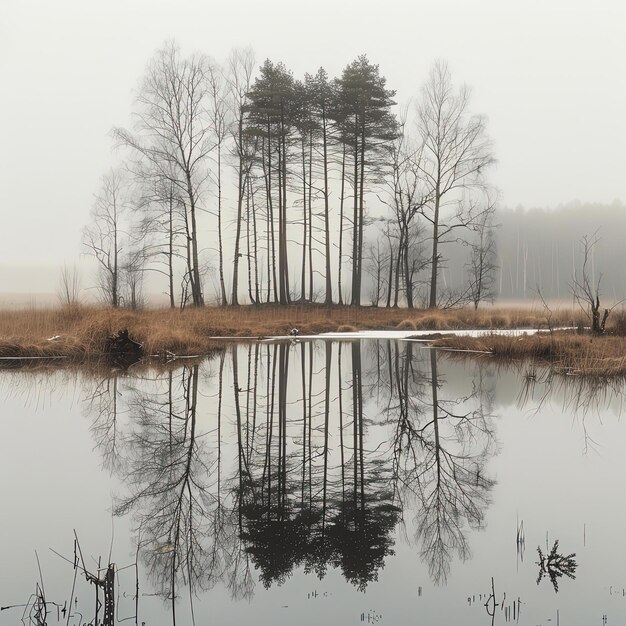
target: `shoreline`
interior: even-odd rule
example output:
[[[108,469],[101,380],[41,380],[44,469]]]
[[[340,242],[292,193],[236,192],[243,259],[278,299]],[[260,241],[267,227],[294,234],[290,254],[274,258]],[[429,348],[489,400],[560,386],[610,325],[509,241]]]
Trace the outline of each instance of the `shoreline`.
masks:
[[[181,310],[161,309],[134,311],[88,307],[58,308],[24,311],[0,311],[0,367],[19,367],[24,364],[44,361],[56,367],[77,366],[118,360],[108,349],[112,335],[126,329],[130,338],[141,345],[145,360],[170,361],[185,358],[207,356],[222,350],[233,341],[263,341],[328,339],[351,340],[367,338],[412,340],[450,351],[457,355],[476,358],[483,354],[489,358],[512,362],[528,360],[563,373],[595,376],[626,377],[626,324],[622,315],[613,315],[606,335],[594,337],[586,334],[577,334],[573,328],[586,322],[582,313],[568,309],[551,312],[548,320],[545,312],[534,309],[454,309],[450,310],[357,308],[344,306],[301,305],[265,306],[213,307]],[[289,336],[293,328],[299,329],[297,337]]]

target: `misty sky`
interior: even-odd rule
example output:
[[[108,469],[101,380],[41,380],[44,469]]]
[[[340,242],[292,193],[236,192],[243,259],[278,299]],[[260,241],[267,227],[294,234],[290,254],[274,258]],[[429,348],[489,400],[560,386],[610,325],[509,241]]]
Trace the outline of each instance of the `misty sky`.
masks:
[[[178,41],[184,53],[200,50],[219,60],[225,59],[233,46],[254,48],[259,65],[265,58],[284,62],[297,78],[323,65],[332,77],[359,54],[366,53],[380,68],[401,104],[416,96],[434,59],[447,59],[455,81],[472,85],[471,111],[486,113],[498,163],[491,176],[506,206],[553,206],[573,200],[607,202],[626,199],[626,117],[626,37],[626,3],[620,0],[598,0],[592,3],[575,0],[441,0],[437,2],[372,2],[368,0],[318,0],[310,3],[281,0],[218,2],[211,0],[0,0],[0,214],[0,291],[53,291],[59,265],[80,259],[80,235],[102,175],[115,159],[108,133],[113,125],[129,126],[134,91],[149,58],[169,37]]]

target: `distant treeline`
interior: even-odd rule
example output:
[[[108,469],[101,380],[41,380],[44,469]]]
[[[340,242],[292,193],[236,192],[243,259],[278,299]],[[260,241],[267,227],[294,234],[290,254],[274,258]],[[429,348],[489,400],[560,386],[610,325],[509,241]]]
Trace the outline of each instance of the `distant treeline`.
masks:
[[[595,285],[600,281],[599,293],[610,300],[620,300],[626,293],[626,207],[617,201],[610,205],[572,203],[550,210],[539,209],[523,210],[500,210],[497,215],[497,239],[499,274],[497,282],[497,298],[522,298],[537,295],[538,287],[544,297],[566,299],[572,297],[572,283],[581,273],[584,251],[581,242],[584,235],[599,242],[591,249],[589,273],[592,281]]]

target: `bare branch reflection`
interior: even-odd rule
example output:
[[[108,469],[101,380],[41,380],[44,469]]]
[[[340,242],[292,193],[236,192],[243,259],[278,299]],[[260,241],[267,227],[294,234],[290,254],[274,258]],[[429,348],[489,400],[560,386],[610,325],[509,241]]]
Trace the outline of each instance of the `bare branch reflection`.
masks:
[[[173,623],[176,619],[176,599],[187,593],[193,614],[193,595],[222,582],[234,598],[251,598],[257,580],[267,587],[283,583],[299,568],[322,579],[331,567],[342,572],[345,579],[361,591],[376,579],[393,549],[399,523],[412,524],[415,544],[434,582],[445,583],[453,559],[470,557],[468,529],[482,527],[493,484],[485,466],[496,448],[491,415],[490,378],[479,367],[468,382],[449,385],[438,373],[437,354],[410,343],[382,342],[319,342],[235,345],[205,365],[192,364],[134,379],[104,380],[92,389],[93,433],[108,466],[121,476],[126,490],[117,501],[116,514],[132,514],[137,530],[141,559],[158,594],[171,603]],[[466,388],[461,398],[453,389]]]
[[[580,376],[561,373],[546,369],[528,370],[522,377],[522,383],[517,398],[517,404],[520,409],[527,409],[536,415],[548,404],[559,404],[564,413],[571,415],[572,421],[581,427],[583,438],[583,453],[599,452],[600,446],[592,434],[594,413],[598,418],[595,424],[600,424],[600,414],[608,410],[618,415],[622,414],[626,397],[626,388],[622,379],[596,376]]]
[[[119,433],[118,406],[119,391],[118,387],[120,382],[117,373],[105,378],[92,381],[90,390],[86,395],[86,411],[92,419],[91,430],[94,441],[102,456],[104,469],[114,472],[120,471],[122,462],[120,450],[121,437]]]
[[[221,575],[223,564],[218,542],[222,531],[222,519],[217,502],[219,497],[210,488],[214,475],[214,463],[202,439],[204,433],[199,432],[197,411],[199,388],[199,364],[166,374],[165,388],[158,391],[135,390],[128,408],[133,417],[133,426],[126,435],[127,463],[123,476],[130,492],[116,504],[116,514],[121,515],[132,511],[137,524],[141,554],[157,592],[172,602],[173,619],[175,623],[175,601],[180,585],[188,587],[190,598],[196,591],[209,589]]]
[[[401,347],[397,344],[386,348],[387,358],[391,357],[393,377],[389,377],[389,389],[396,388],[393,398],[397,403],[389,402],[387,412],[389,421],[395,428],[392,451],[397,496],[405,510],[415,504],[416,539],[420,556],[427,564],[431,578],[438,585],[446,582],[454,555],[465,561],[471,554],[466,534],[470,528],[481,528],[494,482],[487,474],[486,463],[496,450],[495,433],[490,412],[492,396],[479,365],[470,393],[460,398],[442,393],[445,384],[438,374],[437,352],[431,349],[428,358],[429,372],[418,369],[425,364],[415,357],[411,343]]]

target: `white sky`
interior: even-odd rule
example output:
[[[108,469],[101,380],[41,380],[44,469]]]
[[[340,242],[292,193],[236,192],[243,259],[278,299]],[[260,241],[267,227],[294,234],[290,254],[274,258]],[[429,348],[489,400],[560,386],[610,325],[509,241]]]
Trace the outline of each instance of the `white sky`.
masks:
[[[260,63],[265,58],[284,62],[298,77],[323,65],[332,77],[362,52],[378,65],[401,103],[416,95],[434,59],[447,59],[455,80],[473,86],[472,111],[486,114],[498,161],[492,177],[507,206],[552,206],[572,200],[610,202],[616,198],[626,201],[625,157],[626,135],[626,3],[621,0],[475,0],[401,1],[342,0],[301,2],[282,0],[106,0],[0,0],[0,291],[21,291],[33,275],[26,266],[36,267],[40,278],[29,287],[44,292],[43,283],[56,277],[60,263],[76,261],[80,253],[80,228],[85,224],[100,177],[114,159],[107,133],[114,124],[128,126],[135,88],[149,58],[169,37],[177,40],[184,52],[200,50],[221,61],[234,46],[252,46]]]

